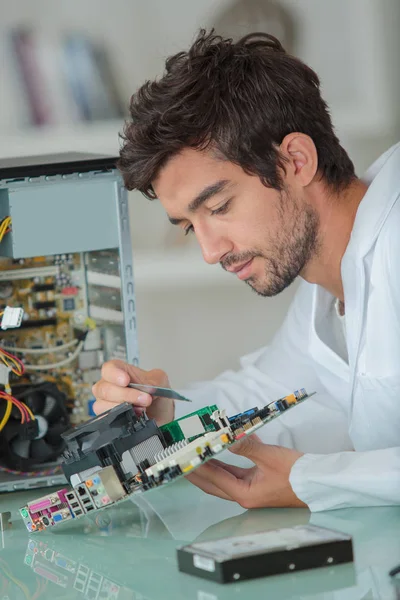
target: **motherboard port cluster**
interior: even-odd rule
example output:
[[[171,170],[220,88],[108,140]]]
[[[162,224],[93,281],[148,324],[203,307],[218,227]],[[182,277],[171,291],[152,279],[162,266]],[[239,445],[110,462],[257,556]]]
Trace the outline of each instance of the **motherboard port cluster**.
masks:
[[[300,389],[261,408],[255,407],[229,417],[224,410],[213,404],[160,427],[144,413],[138,416],[131,404],[123,403],[81,425],[62,434],[66,447],[62,469],[72,488],[58,491],[33,501],[20,509],[21,516],[29,532],[37,532],[109,507],[125,500],[137,493],[142,493],[169,483],[188,474],[208,460],[305,400],[311,396],[305,389]]]

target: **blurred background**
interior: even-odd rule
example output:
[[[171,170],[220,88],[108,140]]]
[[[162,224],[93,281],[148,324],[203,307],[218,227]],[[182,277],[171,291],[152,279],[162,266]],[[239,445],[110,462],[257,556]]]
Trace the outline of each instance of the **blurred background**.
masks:
[[[199,2],[184,0],[69,0],[16,0],[12,2],[0,0],[0,158],[63,151],[85,151],[118,154],[119,137],[131,94],[141,83],[162,73],[166,57],[189,46],[200,27],[215,27],[218,33],[235,37],[254,31],[265,31],[278,36],[286,49],[306,61],[320,76],[324,95],[343,146],[348,150],[360,175],[369,164],[400,137],[400,70],[398,66],[400,54],[400,3],[396,0],[207,0]],[[204,264],[194,242],[173,230],[157,202],[150,202],[137,193],[130,193],[130,207],[136,286],[140,352],[142,368],[163,367],[170,375],[172,385],[181,386],[190,381],[211,378],[226,368],[237,368],[240,356],[268,343],[284,317],[296,286],[273,299],[260,298],[234,277],[215,267]]]

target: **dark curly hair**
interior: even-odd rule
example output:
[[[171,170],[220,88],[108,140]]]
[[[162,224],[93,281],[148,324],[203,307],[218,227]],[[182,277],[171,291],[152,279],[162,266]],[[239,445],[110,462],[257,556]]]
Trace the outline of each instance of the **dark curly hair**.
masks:
[[[321,97],[319,78],[313,70],[297,58],[286,53],[279,41],[273,36],[263,33],[249,34],[236,42],[202,30],[188,52],[181,52],[167,59],[165,73],[159,80],[148,81],[131,97],[130,108],[131,119],[125,122],[118,166],[128,190],[138,189],[149,198],[156,198],[151,184],[168,160],[185,148],[203,149],[212,148],[219,156],[240,166],[246,173],[258,176],[264,185],[280,190],[282,186],[281,170],[285,162],[278,149],[284,137],[291,132],[301,132],[311,137],[317,149],[319,174],[330,188],[337,192],[349,185],[355,177],[354,166],[335,134],[326,103]]]

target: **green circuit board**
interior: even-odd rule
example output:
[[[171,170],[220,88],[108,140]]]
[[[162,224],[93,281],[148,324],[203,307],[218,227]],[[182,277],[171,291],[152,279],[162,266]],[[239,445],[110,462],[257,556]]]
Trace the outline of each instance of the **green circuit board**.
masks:
[[[188,439],[190,442],[206,432],[215,431],[215,425],[210,416],[219,409],[216,405],[212,405],[203,408],[190,414],[173,421],[162,426],[160,428],[168,444],[176,443]],[[194,435],[185,435],[188,423],[193,423],[193,427],[192,427]],[[198,433],[195,433],[196,429],[195,426],[196,424]]]

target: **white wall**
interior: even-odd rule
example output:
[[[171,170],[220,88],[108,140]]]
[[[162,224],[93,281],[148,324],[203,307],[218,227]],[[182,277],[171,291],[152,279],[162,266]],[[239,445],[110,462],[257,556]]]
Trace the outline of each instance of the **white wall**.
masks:
[[[398,140],[400,117],[398,101],[400,87],[398,63],[399,58],[400,2],[392,0],[284,0],[282,4],[293,17],[296,28],[293,50],[319,73],[332,116],[343,144],[350,152],[360,173],[389,145]],[[274,299],[260,299],[239,282],[226,285],[221,272],[221,280],[209,285],[154,286],[150,289],[137,283],[138,324],[142,363],[144,367],[161,366],[170,373],[172,385],[183,385],[187,380],[211,377],[226,368],[237,365],[237,357],[266,343],[283,319],[295,288]],[[1,21],[0,34],[12,23],[27,23],[53,35],[76,28],[106,40],[114,55],[124,93],[127,99],[140,83],[162,72],[165,57],[188,46],[200,26],[209,27],[229,4],[229,0],[146,0],[68,0],[16,0],[12,1],[0,0]],[[131,219],[135,256],[148,249],[159,248],[162,259],[169,227],[158,203],[149,202],[137,194],[131,194]],[[10,134],[20,126],[10,91],[3,83],[10,75],[11,66],[3,52],[0,63],[0,156],[10,152]],[[51,149],[75,148],[101,152],[109,148],[107,139],[89,133],[86,144],[84,129],[75,136],[52,136]],[[19,154],[29,147],[44,148],[45,134],[24,145],[24,132],[18,146]],[[112,132],[112,152],[117,140],[116,127]],[[193,273],[197,272],[198,258],[193,258]]]
[[[400,88],[396,66],[400,52],[398,36],[400,21],[400,4],[395,0],[372,1],[368,0],[339,0],[322,2],[318,0],[285,0],[284,5],[294,13],[299,24],[296,53],[317,70],[343,145],[348,149],[360,174],[387,147],[398,140],[400,120],[397,100]],[[143,363],[162,365],[170,372],[173,383],[210,376],[229,366],[236,366],[236,357],[266,343],[282,321],[296,286],[274,299],[259,298],[237,281],[237,286],[184,293],[166,293],[154,298],[138,289],[139,332]],[[163,66],[160,57],[179,51],[189,43],[195,30],[207,22],[212,23],[213,17],[227,2],[189,2],[182,0],[159,2],[149,0],[141,5],[140,17],[149,25],[142,33],[141,47],[147,49],[146,59],[135,72],[142,79],[149,78],[160,72]],[[151,219],[159,216],[158,207],[151,203],[145,210]],[[134,199],[133,207],[147,201],[139,197]],[[157,331],[166,333],[157,344]],[[133,230],[143,222],[133,220]]]

